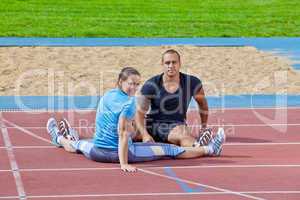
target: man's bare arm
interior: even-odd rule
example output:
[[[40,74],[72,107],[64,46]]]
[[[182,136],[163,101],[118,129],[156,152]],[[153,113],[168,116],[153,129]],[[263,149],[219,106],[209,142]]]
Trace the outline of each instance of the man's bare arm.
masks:
[[[203,88],[201,88],[196,94],[194,97],[197,103],[198,103],[199,109],[199,113],[201,118],[201,122],[202,128],[206,128],[207,126],[209,110],[208,109],[208,105]]]

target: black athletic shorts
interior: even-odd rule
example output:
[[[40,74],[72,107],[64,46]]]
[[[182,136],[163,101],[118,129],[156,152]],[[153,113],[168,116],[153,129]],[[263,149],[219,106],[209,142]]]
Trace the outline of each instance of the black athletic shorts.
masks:
[[[153,121],[153,120],[148,118],[147,120],[146,118],[146,128],[148,132],[153,138],[156,142],[168,143],[168,137],[172,129],[173,129],[177,126],[182,125],[186,125],[186,123],[185,122],[177,121]]]

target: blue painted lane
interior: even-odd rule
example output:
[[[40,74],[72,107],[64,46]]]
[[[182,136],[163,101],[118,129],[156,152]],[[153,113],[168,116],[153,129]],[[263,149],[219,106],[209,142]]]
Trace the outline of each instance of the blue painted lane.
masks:
[[[34,110],[53,110],[72,109],[85,110],[96,109],[100,96],[0,96],[0,110],[23,110],[27,111]],[[207,97],[209,106],[211,108],[246,108],[275,107],[300,107],[300,95],[238,95],[240,96],[233,95],[224,96],[218,97],[211,96]],[[193,100],[190,105],[190,108],[194,108],[197,107],[196,102]]]

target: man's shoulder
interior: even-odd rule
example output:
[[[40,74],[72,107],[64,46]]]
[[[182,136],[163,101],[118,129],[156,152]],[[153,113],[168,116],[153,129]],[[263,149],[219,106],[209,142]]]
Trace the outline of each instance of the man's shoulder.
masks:
[[[160,74],[153,76],[147,80],[146,81],[145,83],[154,83],[158,84],[160,82],[162,75],[163,74]]]
[[[193,75],[180,72],[182,78],[184,78],[186,80],[200,80],[197,76]]]
[[[151,95],[156,94],[154,93],[158,90],[156,90],[160,85],[161,84],[162,74],[158,74],[160,75],[156,75],[152,77],[147,80],[146,81],[143,85],[141,89],[141,94],[146,95]]]

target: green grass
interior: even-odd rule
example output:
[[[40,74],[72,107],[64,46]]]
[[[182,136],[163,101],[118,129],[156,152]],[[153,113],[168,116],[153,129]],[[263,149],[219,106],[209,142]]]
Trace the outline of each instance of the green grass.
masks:
[[[0,0],[0,36],[14,36],[27,37],[31,36],[50,37],[260,37],[283,36],[300,36],[300,0],[172,0],[122,0],[118,1],[112,0]]]

